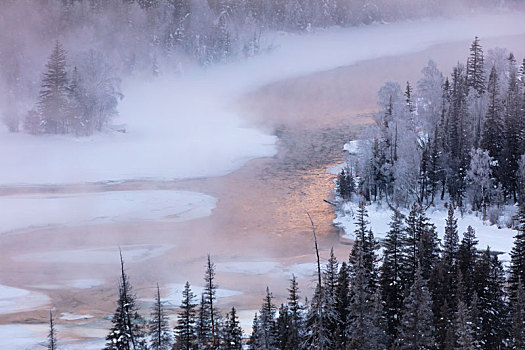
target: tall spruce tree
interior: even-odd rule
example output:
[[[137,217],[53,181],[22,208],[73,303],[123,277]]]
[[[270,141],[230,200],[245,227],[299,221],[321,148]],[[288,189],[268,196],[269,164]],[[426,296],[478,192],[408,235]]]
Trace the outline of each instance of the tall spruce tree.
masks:
[[[482,47],[480,43],[480,39],[476,36],[470,47],[470,55],[467,61],[467,76],[468,86],[472,89],[479,95],[483,94],[485,88],[484,65],[484,58],[483,51]]]
[[[447,129],[446,147],[448,169],[447,170],[447,185],[449,194],[456,206],[462,206],[465,189],[465,175],[470,161],[469,154],[472,144],[470,135],[468,131],[468,123],[466,119],[467,113],[467,102],[468,86],[466,82],[464,66],[458,64],[453,70],[449,99],[450,107],[448,111],[446,130]]]
[[[503,177],[502,168],[505,161],[504,154],[505,141],[503,137],[504,133],[503,104],[501,100],[498,74],[495,66],[493,66],[490,73],[487,92],[489,100],[489,104],[488,109],[483,126],[483,131],[481,141],[481,147],[489,152],[489,155],[495,159],[492,171],[495,176],[498,183],[502,183]]]
[[[267,286],[266,293],[257,320],[257,327],[252,331],[258,333],[254,335],[254,344],[251,345],[255,348],[253,349],[268,350],[277,350],[277,332],[275,316],[276,308],[273,302],[273,297],[268,287]]]
[[[335,342],[335,347],[338,349],[346,349],[348,341],[347,334],[349,334],[348,326],[349,318],[349,313],[348,306],[350,302],[350,281],[349,268],[346,262],[342,262],[338,275],[338,280],[336,294],[336,310],[338,315],[337,317],[339,321],[337,326]]]
[[[290,281],[290,286],[288,289],[289,294],[288,297],[288,308],[287,310],[290,314],[289,318],[290,318],[288,334],[288,339],[286,340],[286,344],[285,349],[290,350],[300,350],[302,332],[304,323],[302,311],[302,307],[300,303],[299,289],[297,280],[294,274]]]
[[[383,257],[383,262],[380,271],[380,284],[388,328],[388,334],[391,340],[395,340],[396,336],[402,309],[405,290],[404,287],[408,285],[408,281],[405,281],[406,275],[404,271],[407,258],[404,246],[406,243],[406,234],[403,222],[404,218],[403,214],[398,210],[394,210],[389,224],[390,228],[383,243],[384,250]]]
[[[52,311],[50,309],[49,318],[49,329],[47,347],[48,350],[56,350],[58,349],[57,342],[57,334],[54,322],[53,317]]]
[[[225,323],[223,331],[223,350],[242,350],[242,328],[241,328],[235,307],[232,307],[231,311],[227,314]]]
[[[148,334],[150,341],[150,350],[171,350],[173,340],[171,327],[169,325],[169,320],[164,309],[164,306],[160,296],[160,289],[158,283],[154,303],[150,318]]]
[[[414,203],[409,214],[405,220],[406,234],[406,241],[404,245],[407,258],[405,271],[406,275],[403,280],[407,281],[408,285],[405,290],[412,284],[417,266],[421,266],[424,279],[428,280],[431,272],[435,267],[439,258],[439,243],[435,227],[429,220],[420,203]]]
[[[504,283],[505,281],[503,268],[496,255],[492,254],[488,247],[481,255],[477,262],[474,282],[478,298],[477,305],[479,312],[479,329],[477,333],[477,340],[483,348],[490,349],[500,349],[504,347],[505,340],[507,337],[508,328],[506,323],[507,307],[505,300]]]
[[[433,317],[431,305],[431,295],[426,285],[426,281],[423,277],[422,271],[419,266],[416,271],[414,281],[404,302],[404,308],[401,319],[397,338],[396,342],[397,348],[404,350],[419,350],[434,349],[436,345],[433,335],[434,330],[433,321]]]
[[[521,154],[522,145],[525,140],[523,131],[523,113],[524,103],[523,96],[518,76],[518,70],[513,56],[509,56],[509,79],[508,86],[504,102],[505,109],[504,122],[504,153],[503,157],[505,161],[502,165],[502,178],[503,184],[506,194],[516,202],[518,198],[518,194],[519,184],[517,175],[519,168],[519,161]]]
[[[337,259],[334,254],[333,247],[330,253],[330,257],[325,266],[323,273],[323,301],[322,305],[323,311],[323,326],[326,330],[326,336],[329,340],[329,344],[334,344],[337,336],[337,327],[340,321],[338,317],[339,315],[337,311],[337,295],[338,275],[339,265]]]
[[[329,341],[331,340],[327,335],[327,330],[323,322],[324,319],[323,314],[323,287],[318,283],[306,313],[304,327],[305,331],[303,337],[302,348],[309,349],[331,349],[334,345]]]
[[[372,231],[366,228],[367,223],[365,219],[366,213],[366,209],[361,204],[358,214],[356,234],[350,258],[350,303],[348,307],[348,345],[349,349],[380,349],[386,347],[386,324],[382,322],[383,314],[383,310],[380,301],[380,296],[377,292],[377,271],[375,250],[377,246]]]
[[[511,292],[511,297],[514,297],[516,291],[519,283],[525,281],[525,189],[523,189],[521,194],[519,210],[517,218],[518,218],[517,234],[514,239],[514,244],[510,254],[511,256],[510,272],[509,277],[509,285]]]
[[[46,65],[46,71],[43,76],[38,104],[41,121],[38,129],[43,132],[59,134],[67,132],[66,110],[68,99],[68,80],[66,66],[66,52],[57,40]]]
[[[203,319],[199,321],[204,328],[201,335],[206,337],[199,340],[205,348],[215,349],[219,344],[219,314],[215,304],[216,302],[216,291],[218,287],[215,282],[215,265],[212,261],[209,253],[207,257],[206,268],[204,278],[205,283],[202,295],[202,299],[200,315]]]
[[[112,319],[112,326],[109,333],[106,338],[107,343],[104,350],[145,350],[147,347],[145,333],[146,322],[139,313],[139,309],[136,302],[136,297],[132,290],[132,286],[126,273],[124,267],[124,262],[121,251],[120,253],[121,273],[119,287],[119,298],[117,302],[117,308]]]
[[[514,292],[514,297],[511,303],[510,307],[509,324],[511,328],[510,331],[510,348],[515,349],[525,349],[525,291],[522,284],[519,280],[517,288]]]
[[[467,305],[461,300],[458,303],[456,316],[455,329],[456,345],[455,349],[460,350],[474,350],[479,349],[479,344],[476,342],[475,337],[474,323],[471,316],[471,313]]]
[[[179,350],[191,350],[196,349],[197,336],[196,333],[196,309],[197,305],[194,301],[196,296],[192,291],[189,282],[186,282],[182,295],[182,301],[178,315],[177,326],[175,327],[176,339],[175,348]]]
[[[474,277],[478,255],[477,248],[478,241],[475,235],[475,230],[469,225],[466,232],[464,232],[463,237],[458,249],[457,261],[458,263],[458,270],[461,274],[464,286],[463,297],[467,304],[469,306],[475,291],[474,282]]]

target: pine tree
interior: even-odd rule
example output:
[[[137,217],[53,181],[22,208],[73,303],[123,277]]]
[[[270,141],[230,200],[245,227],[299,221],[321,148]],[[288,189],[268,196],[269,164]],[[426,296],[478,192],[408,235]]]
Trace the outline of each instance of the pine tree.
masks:
[[[106,338],[107,342],[104,350],[146,350],[145,328],[146,322],[139,313],[138,307],[136,304],[136,297],[132,290],[132,286],[124,269],[124,261],[120,252],[121,268],[121,274],[119,286],[119,298],[117,304],[117,308],[112,319],[113,325],[110,332]]]
[[[340,174],[338,175],[337,182],[337,193],[343,200],[347,201],[351,199],[355,191],[355,184],[351,169],[348,166],[346,169],[342,169]]]
[[[380,301],[380,296],[377,292],[377,274],[375,249],[376,245],[373,235],[371,231],[366,231],[366,210],[362,204],[358,213],[358,227],[356,230],[356,236],[351,253],[350,298],[350,303],[348,307],[348,327],[349,349],[380,349],[386,347],[386,325],[382,322],[383,312]]]
[[[224,337],[223,342],[224,346],[222,348],[226,350],[242,350],[242,329],[239,322],[236,310],[233,306],[231,310],[227,315],[224,330],[223,329]]]
[[[511,256],[510,272],[509,277],[509,284],[511,292],[511,297],[513,297],[520,281],[525,281],[525,188],[521,194],[518,218],[517,234],[514,239],[514,244],[510,254]]]
[[[324,326],[323,319],[323,293],[321,284],[317,284],[313,297],[307,310],[304,327],[305,331],[303,337],[302,348],[307,349],[317,349],[324,350],[331,349],[334,345],[330,343],[330,339],[326,336],[327,332]]]
[[[499,184],[501,183],[503,176],[501,169],[505,160],[503,159],[505,142],[503,137],[504,133],[503,108],[500,95],[499,94],[499,78],[495,67],[493,66],[490,73],[487,92],[489,99],[489,104],[487,114],[483,126],[483,132],[481,142],[481,147],[489,152],[489,155],[497,161],[493,167],[493,172]]]
[[[471,226],[467,226],[467,231],[463,234],[463,238],[460,245],[459,245],[457,257],[458,265],[458,269],[462,277],[464,288],[464,299],[469,306],[475,291],[474,284],[474,277],[478,253],[476,247],[478,243],[475,235],[475,231]]]
[[[335,341],[335,347],[338,349],[346,349],[347,345],[347,335],[349,332],[348,328],[349,314],[348,306],[350,302],[350,282],[349,269],[346,262],[342,262],[338,275],[338,279],[336,293],[336,307],[338,323],[337,325]]]
[[[338,315],[336,301],[337,296],[336,296],[338,281],[338,263],[332,247],[330,254],[330,257],[323,272],[323,300],[322,304],[323,312],[323,327],[325,328],[326,332],[325,336],[329,339],[329,344],[335,344],[337,331],[337,327],[340,321]]]
[[[510,307],[509,324],[511,328],[510,331],[510,348],[515,349],[521,349],[525,348],[525,292],[522,284],[519,280],[517,288],[514,292],[514,297],[511,303]]]
[[[186,282],[182,295],[182,302],[178,316],[177,325],[175,329],[176,333],[176,344],[175,348],[179,350],[191,350],[196,349],[196,344],[197,336],[195,331],[196,325],[196,308],[197,304],[194,303],[195,295],[191,290],[189,282]]]
[[[407,80],[406,86],[405,93],[404,93],[407,111],[409,116],[411,116],[411,117],[415,114],[416,110],[412,97],[413,91],[411,86],[409,82]]]
[[[478,96],[479,95],[483,94],[485,88],[484,67],[484,61],[483,50],[478,37],[476,36],[470,48],[470,55],[467,61],[467,76],[468,86],[477,92]]]
[[[448,112],[446,130],[447,128],[446,147],[448,169],[447,174],[447,184],[449,194],[451,198],[458,207],[462,206],[465,189],[465,175],[470,161],[469,154],[472,144],[471,136],[468,130],[468,123],[466,119],[467,114],[467,100],[468,88],[463,66],[458,64],[453,71],[449,100],[450,106]]]
[[[406,241],[404,244],[407,258],[405,271],[406,275],[402,280],[407,281],[408,285],[405,290],[411,285],[418,265],[422,267],[423,278],[428,280],[431,272],[437,264],[439,251],[437,234],[434,225],[429,222],[429,220],[420,204],[414,203],[409,214],[405,220],[406,232]]]
[[[57,344],[56,329],[54,324],[52,311],[50,309],[49,318],[49,327],[48,340],[47,349],[50,350],[56,350],[58,349]]]
[[[58,134],[67,132],[66,110],[68,99],[68,82],[66,66],[66,53],[61,44],[57,41],[46,65],[46,71],[43,76],[42,81],[38,105],[41,119],[40,130],[47,133],[53,133]]]
[[[215,265],[211,260],[209,253],[207,259],[205,275],[204,277],[205,283],[204,289],[202,295],[202,299],[200,315],[203,319],[198,321],[204,326],[207,327],[204,323],[209,316],[209,329],[200,335],[206,335],[210,339],[205,338],[201,340],[204,346],[214,348],[218,346],[219,342],[219,333],[218,320],[219,316],[218,311],[215,306],[216,300],[216,291],[218,287],[215,283]]]
[[[474,282],[478,298],[477,305],[479,312],[479,318],[480,322],[477,334],[477,339],[482,347],[488,349],[498,349],[502,348],[507,335],[508,328],[505,321],[506,321],[507,308],[505,302],[504,281],[505,281],[503,268],[498,260],[497,256],[492,254],[489,248],[486,249],[477,262]]]
[[[288,340],[292,337],[290,333],[292,329],[292,325],[291,316],[287,305],[282,304],[279,308],[278,315],[276,322],[277,340],[277,349],[287,349]]]
[[[390,228],[383,243],[384,250],[383,257],[383,263],[380,269],[380,283],[388,327],[388,334],[393,341],[396,337],[403,304],[404,292],[404,287],[408,285],[408,282],[404,280],[406,273],[404,273],[405,263],[407,258],[404,246],[406,242],[406,234],[403,222],[404,218],[403,214],[398,210],[394,210],[389,224]]]
[[[358,209],[355,224],[356,228],[354,232],[355,237],[349,259],[350,274],[354,275],[359,269],[363,269],[363,273],[366,275],[366,279],[369,284],[370,290],[374,294],[378,283],[377,279],[376,256],[374,251],[377,247],[377,243],[374,238],[373,233],[367,228],[369,223],[366,218],[368,217],[367,210],[363,202],[361,202]]]
[[[258,315],[256,312],[252,323],[252,333],[248,344],[250,350],[257,350],[258,348],[260,332],[259,331],[259,324]]]
[[[516,203],[517,199],[519,186],[517,175],[519,167],[519,159],[521,155],[521,149],[522,145],[525,140],[523,130],[522,112],[524,107],[518,74],[515,60],[511,54],[509,61],[510,69],[508,87],[504,103],[505,107],[504,124],[504,138],[505,142],[503,159],[504,157],[505,161],[501,166],[503,175],[502,179],[506,194],[512,198]]]
[[[465,303],[461,300],[459,300],[457,308],[458,308],[455,325],[455,334],[457,341],[457,347],[454,349],[463,350],[475,350],[479,348],[475,340],[474,336],[473,321],[472,322],[470,311]]]
[[[172,347],[172,333],[171,329],[169,325],[169,320],[165,312],[164,308],[163,303],[160,297],[160,289],[157,283],[157,292],[155,296],[155,300],[153,309],[151,314],[151,318],[149,322],[149,330],[148,335],[150,339],[150,345],[151,350],[170,350]]]
[[[289,294],[288,299],[288,311],[290,315],[289,331],[288,332],[289,336],[286,342],[285,348],[289,350],[299,350],[300,348],[302,331],[304,322],[302,312],[302,307],[300,304],[299,290],[297,281],[295,275],[292,275],[292,278],[290,282],[290,286],[288,290]]]
[[[410,288],[409,293],[405,299],[404,304],[404,309],[402,315],[398,333],[398,337],[396,343],[398,348],[404,350],[416,350],[435,349],[435,343],[433,335],[434,330],[433,321],[433,317],[431,305],[431,296],[423,277],[421,268],[417,267],[414,282]]]
[[[273,302],[273,297],[267,286],[265,299],[263,299],[263,303],[257,319],[257,325],[253,332],[254,342],[252,345],[254,349],[267,350],[273,350],[277,349],[277,333],[275,315],[276,308]]]
[[[449,204],[448,215],[446,221],[444,239],[443,254],[442,258],[447,266],[451,268],[456,265],[458,249],[459,249],[458,245],[459,241],[457,226],[457,220],[454,215],[454,206]]]

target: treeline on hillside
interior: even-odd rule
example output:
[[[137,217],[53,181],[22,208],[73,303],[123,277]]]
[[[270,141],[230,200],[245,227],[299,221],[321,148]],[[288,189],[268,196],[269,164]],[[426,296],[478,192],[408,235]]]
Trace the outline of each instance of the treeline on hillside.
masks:
[[[251,56],[271,48],[271,42],[264,41],[264,34],[270,31],[301,32],[320,27],[357,25],[383,21],[392,21],[447,13],[454,14],[469,9],[498,6],[488,0],[470,0],[460,5],[455,0],[432,2],[421,0],[401,1],[377,0],[130,0],[9,0],[0,2],[0,32],[8,34],[0,36],[0,92],[0,100],[3,106],[2,117],[10,131],[18,131],[27,111],[32,108],[36,95],[43,92],[38,79],[52,44],[59,40],[74,59],[68,68],[72,72],[75,68],[77,55],[86,55],[93,50],[106,62],[110,78],[141,72],[157,75],[163,71],[182,71],[187,62],[197,62],[204,66],[238,57]],[[87,116],[75,117],[71,122],[78,125],[72,127],[48,118],[44,118],[42,125],[35,129],[37,116],[32,115],[29,132],[61,133],[66,132],[77,133],[80,125],[80,134],[90,134],[99,122],[79,121]],[[80,76],[89,76],[90,72],[82,71],[78,66]],[[519,5],[519,1],[509,1],[505,6]],[[97,104],[107,106],[103,96]],[[22,25],[22,18],[32,18]]]
[[[287,301],[277,307],[269,288],[263,299],[260,311],[255,314],[249,348],[255,350],[356,349],[462,349],[525,349],[525,291],[522,283],[525,279],[525,203],[521,204],[519,215],[519,222],[509,270],[505,271],[496,254],[478,245],[474,230],[469,227],[460,241],[453,205],[449,207],[443,242],[438,240],[435,226],[430,222],[420,204],[415,204],[406,218],[398,211],[393,212],[389,230],[382,245],[383,251],[379,254],[379,245],[368,225],[365,205],[361,205],[356,217],[355,240],[347,262],[339,263],[332,250],[329,259],[322,269],[313,297],[306,303],[301,302],[299,287],[295,277],[291,278]],[[186,283],[174,330],[170,328],[158,287],[153,308],[148,321],[141,315],[129,279],[122,266],[118,300],[105,350],[128,349],[225,349],[242,350],[242,334],[235,307],[222,318],[217,305],[215,274],[214,264],[208,255],[202,295],[198,298],[191,290],[190,284]],[[49,344],[56,344],[56,334],[51,330]]]
[[[360,145],[360,157],[340,176],[338,193],[347,200],[356,191],[368,201],[385,199],[403,207],[416,200],[430,206],[437,200],[448,200],[460,207],[470,204],[473,210],[486,211],[488,207],[516,203],[519,189],[525,187],[525,59],[520,66],[512,53],[500,48],[489,50],[486,56],[477,36],[471,46],[466,64],[458,63],[450,77],[445,77],[431,60],[422,71],[423,77],[418,81],[415,90],[408,81],[404,91],[398,83],[388,82],[378,91],[378,104],[382,110],[376,117],[376,123],[365,133]]]

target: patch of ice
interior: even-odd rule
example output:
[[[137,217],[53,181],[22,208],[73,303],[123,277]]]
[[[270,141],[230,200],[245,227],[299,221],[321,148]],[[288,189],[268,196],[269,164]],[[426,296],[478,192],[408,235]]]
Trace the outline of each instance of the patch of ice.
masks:
[[[93,318],[93,316],[88,314],[86,315],[78,315],[67,312],[63,312],[65,313],[61,313],[60,319],[70,321],[84,320],[88,319]]]
[[[23,254],[15,257],[15,261],[49,263],[65,263],[69,264],[73,263],[92,264],[113,264],[119,262],[118,248],[106,248],[81,249],[77,250],[49,251],[45,252]],[[174,247],[173,245],[162,245],[149,244],[145,245],[129,245],[119,247],[122,251],[125,261],[129,263],[133,263],[145,261],[162,255]],[[77,286],[87,287],[88,283],[79,282]]]
[[[0,314],[5,314],[23,312],[36,310],[50,304],[51,300],[47,295],[40,293],[18,288],[2,285],[0,285]]]
[[[253,275],[261,275],[266,274],[274,270],[280,266],[279,262],[269,261],[246,261],[242,262],[224,262],[216,264],[216,270],[220,271]]]
[[[0,337],[2,344],[2,349],[11,350],[31,350],[37,348],[44,348],[39,346],[39,344],[44,344],[45,338],[38,335],[32,331],[28,329],[28,327],[24,325],[14,324],[8,325],[0,325]]]
[[[53,284],[44,284],[32,285],[29,287],[40,289],[51,290],[70,289],[68,288],[79,289],[89,289],[103,284],[104,282],[100,280],[92,279],[87,279],[83,280],[78,280],[64,281],[59,283]]]
[[[0,219],[1,232],[14,232],[23,229],[53,225],[66,225],[95,224],[113,222],[155,220],[186,221],[210,215],[216,204],[217,200],[213,197],[201,193],[184,191],[157,190],[159,191],[118,191],[94,193],[66,194],[56,194],[50,195],[44,194],[5,196],[0,196],[0,211],[2,215]]]

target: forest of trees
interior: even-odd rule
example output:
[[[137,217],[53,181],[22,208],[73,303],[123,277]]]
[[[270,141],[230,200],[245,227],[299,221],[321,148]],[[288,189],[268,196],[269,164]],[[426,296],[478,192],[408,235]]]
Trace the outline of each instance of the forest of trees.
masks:
[[[272,41],[266,39],[265,33],[278,31],[303,32],[316,28],[357,25],[447,14],[455,14],[484,7],[495,8],[503,3],[487,0],[449,1],[405,0],[142,0],[7,0],[0,3],[0,32],[9,34],[0,36],[0,94],[2,119],[10,131],[17,132],[22,125],[30,133],[73,133],[79,135],[87,135],[101,128],[115,112],[115,105],[120,97],[117,78],[146,72],[151,76],[166,72],[182,71],[184,66],[195,62],[203,66],[253,55],[272,49]],[[505,6],[521,6],[519,0],[505,2]],[[91,89],[103,84],[101,97]],[[21,26],[21,18],[32,18]],[[68,50],[68,59],[62,46]]]
[[[366,208],[362,203],[356,217],[355,240],[347,261],[339,263],[332,250],[329,259],[319,272],[321,277],[310,300],[302,299],[296,278],[292,275],[287,298],[278,307],[268,287],[253,321],[252,333],[247,345],[252,350],[361,349],[441,349],[474,350],[525,349],[525,290],[522,282],[525,278],[525,203],[521,203],[518,217],[519,224],[508,270],[504,269],[496,254],[487,247],[480,247],[473,229],[469,226],[460,239],[453,206],[449,207],[443,241],[438,241],[435,225],[429,221],[421,204],[413,204],[410,213],[405,217],[398,211],[393,211],[387,235],[380,247],[368,225]],[[205,265],[203,293],[198,297],[192,292],[190,284],[186,281],[174,329],[170,327],[167,314],[157,285],[153,307],[147,319],[140,310],[121,256],[121,272],[117,306],[104,350],[217,349],[239,350],[243,348],[242,330],[234,306],[224,317],[217,305],[215,266],[209,255]],[[51,315],[50,320],[49,349],[58,349],[59,340]]]
[[[384,199],[393,205],[407,206],[416,201],[428,206],[444,200],[462,208],[469,204],[473,210],[482,212],[485,219],[488,209],[517,202],[520,188],[525,187],[525,60],[519,64],[512,53],[500,48],[493,49],[484,54],[479,38],[475,37],[466,64],[458,63],[450,77],[444,76],[432,60],[422,71],[423,77],[417,82],[415,90],[408,81],[404,90],[398,83],[388,82],[378,91],[378,103],[382,110],[376,117],[376,123],[364,133],[360,146],[360,155],[339,177],[338,194],[348,200],[353,193],[358,193],[367,201]]]

